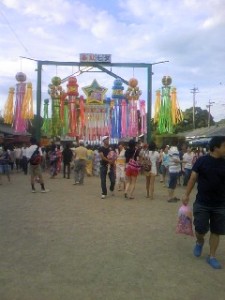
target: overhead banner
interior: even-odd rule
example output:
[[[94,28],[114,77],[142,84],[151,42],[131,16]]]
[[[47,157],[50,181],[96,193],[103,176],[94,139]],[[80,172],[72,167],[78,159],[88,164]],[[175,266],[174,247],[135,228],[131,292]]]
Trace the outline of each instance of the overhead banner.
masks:
[[[111,54],[102,54],[86,53],[81,53],[80,56],[80,62],[88,62],[105,63],[111,63]]]

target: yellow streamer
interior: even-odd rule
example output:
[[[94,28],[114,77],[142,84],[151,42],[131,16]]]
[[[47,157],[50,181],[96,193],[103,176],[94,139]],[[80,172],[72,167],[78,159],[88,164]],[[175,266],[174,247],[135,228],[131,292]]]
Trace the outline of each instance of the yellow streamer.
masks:
[[[23,119],[32,119],[34,118],[33,107],[33,100],[32,87],[32,83],[28,82],[30,83],[27,83],[27,87],[22,104],[22,106],[21,115]]]
[[[4,123],[8,124],[12,124],[13,120],[13,101],[15,89],[11,87],[10,89],[9,87],[9,92],[7,100],[5,104],[4,111],[4,116],[3,114],[4,122]]]
[[[179,107],[179,105],[177,99],[176,92],[176,88],[172,88],[171,95],[171,100],[172,104],[171,102],[172,116],[172,120],[173,124],[177,124],[181,122],[183,119],[183,115]]]
[[[157,90],[156,93],[155,110],[154,108],[154,123],[157,123],[159,119],[159,115],[161,103],[161,95],[160,90]]]

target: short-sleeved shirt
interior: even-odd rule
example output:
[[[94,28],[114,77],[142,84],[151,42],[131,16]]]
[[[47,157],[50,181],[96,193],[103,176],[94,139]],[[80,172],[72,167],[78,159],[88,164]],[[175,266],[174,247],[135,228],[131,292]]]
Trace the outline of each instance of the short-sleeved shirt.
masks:
[[[41,148],[36,145],[32,145],[26,149],[26,155],[27,159],[30,159],[33,154],[35,151],[36,150],[38,149],[39,152],[42,157],[42,152]]]
[[[87,154],[88,156],[87,148],[83,147],[84,146],[80,146],[76,148],[75,149],[75,160],[87,160]]]
[[[100,153],[102,152],[104,157],[107,158],[108,155],[110,151],[110,149],[108,146],[107,148],[103,146],[99,148],[99,153]],[[104,160],[101,159],[100,162],[101,166],[107,166],[108,164],[108,162]]]
[[[199,158],[195,163],[192,170],[198,174],[198,188],[197,186],[198,191],[196,197],[196,202],[197,202],[206,206],[219,207],[225,207],[225,159],[219,158],[215,158],[209,155],[207,155]]]

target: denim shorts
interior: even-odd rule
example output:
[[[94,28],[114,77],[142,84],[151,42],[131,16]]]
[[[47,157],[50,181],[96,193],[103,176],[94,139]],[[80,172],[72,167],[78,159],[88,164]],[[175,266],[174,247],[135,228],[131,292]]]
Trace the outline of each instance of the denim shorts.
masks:
[[[209,207],[195,202],[193,205],[193,211],[194,221],[195,231],[199,233],[200,234],[204,234],[208,232],[210,230],[211,233],[214,233],[220,235],[225,235],[225,207]]]
[[[179,173],[169,173],[169,181],[168,188],[171,189],[175,189],[177,184],[177,180],[179,175]]]

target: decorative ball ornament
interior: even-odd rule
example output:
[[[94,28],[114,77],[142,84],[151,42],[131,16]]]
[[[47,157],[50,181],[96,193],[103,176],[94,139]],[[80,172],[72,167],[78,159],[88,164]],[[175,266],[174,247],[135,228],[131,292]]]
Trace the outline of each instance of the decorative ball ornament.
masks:
[[[172,78],[169,76],[164,76],[162,79],[162,83],[164,86],[168,86],[171,85],[172,82]]]
[[[76,85],[77,84],[77,80],[76,77],[70,77],[68,80],[68,85]]]
[[[26,80],[26,74],[22,72],[18,72],[15,77],[18,82],[25,82]]]
[[[138,80],[135,78],[131,78],[129,81],[129,86],[132,86],[130,87],[135,88],[138,84]]]
[[[51,81],[54,86],[59,86],[61,83],[61,78],[57,76],[53,77]]]
[[[78,90],[79,84],[78,86],[76,77],[71,77],[68,79],[67,90],[67,94],[70,96],[78,96],[79,94]]]

